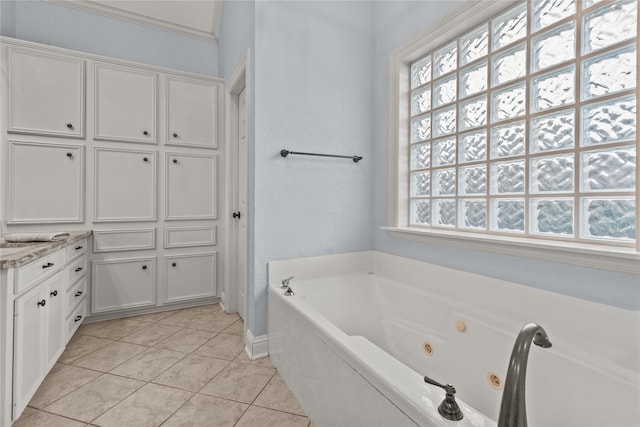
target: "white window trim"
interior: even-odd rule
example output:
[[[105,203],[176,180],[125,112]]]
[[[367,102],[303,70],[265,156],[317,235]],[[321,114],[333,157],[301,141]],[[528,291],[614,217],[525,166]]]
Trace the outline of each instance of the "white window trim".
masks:
[[[480,0],[467,3],[454,10],[425,32],[392,52],[389,59],[388,176],[388,226],[382,228],[395,238],[426,243],[570,264],[636,274],[640,274],[640,239],[636,239],[636,248],[629,248],[613,246],[491,235],[476,233],[408,227],[408,181],[405,176],[408,170],[401,169],[400,164],[408,164],[408,124],[410,119],[408,109],[398,108],[409,100],[411,63],[454,38],[467,32],[520,1]],[[636,185],[636,216],[640,211],[640,185]],[[640,183],[640,168],[636,169],[638,183]]]

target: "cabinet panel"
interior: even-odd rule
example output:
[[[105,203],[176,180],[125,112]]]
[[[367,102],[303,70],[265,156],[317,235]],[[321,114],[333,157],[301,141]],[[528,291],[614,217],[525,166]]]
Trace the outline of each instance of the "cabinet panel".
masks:
[[[216,245],[216,228],[215,224],[210,226],[178,227],[165,227],[164,244],[165,248],[189,247],[198,246],[211,246]]]
[[[30,223],[77,223],[83,221],[83,208],[84,154],[83,147],[9,141],[9,166],[7,206],[8,210],[7,220],[9,224]]]
[[[95,73],[95,99],[96,113],[95,139],[149,143],[156,143],[156,73],[130,68],[123,68],[101,64],[96,64]]]
[[[96,313],[101,312],[129,308],[155,305],[156,270],[155,266],[156,262],[155,256],[147,258],[134,258],[92,262],[92,279],[91,284],[92,288],[92,312]]]
[[[81,301],[83,301],[86,296],[87,284],[87,280],[85,276],[75,284],[72,289],[66,292],[67,307],[66,312],[70,315],[75,309]]]
[[[147,228],[145,229],[131,229],[109,230],[94,230],[93,234],[94,238],[94,244],[93,249],[94,253],[139,250],[150,250],[155,249],[155,228]]]
[[[175,145],[192,146],[206,148],[217,148],[217,117],[218,87],[216,83],[200,80],[181,78],[173,76],[166,76],[167,110],[166,128],[167,140],[166,144]]]
[[[99,222],[140,221],[154,221],[156,217],[156,151],[123,150],[100,148],[95,148],[94,221]]]
[[[87,249],[87,244],[88,242],[86,238],[81,240],[67,246],[66,251],[67,261],[70,261],[77,257],[86,253]]]
[[[19,49],[10,49],[9,54],[10,72],[9,132],[71,137],[84,137],[84,61],[76,58],[36,51]]]
[[[66,330],[67,336],[66,340],[69,341],[81,324],[86,315],[86,299],[81,301],[81,302],[70,316],[67,317],[66,322]]]
[[[196,254],[165,256],[165,302],[170,302],[187,300],[215,296],[216,292],[216,253],[203,253]]]
[[[216,156],[212,155],[189,154],[183,153],[166,153],[166,194],[165,199],[166,207],[165,214],[167,220],[202,219],[216,219],[216,214],[217,185],[216,180],[217,175]]]
[[[46,373],[51,369],[61,354],[66,344],[66,331],[65,327],[66,309],[66,297],[67,279],[64,272],[60,272],[47,281],[48,297],[47,340],[47,357],[45,365]]]

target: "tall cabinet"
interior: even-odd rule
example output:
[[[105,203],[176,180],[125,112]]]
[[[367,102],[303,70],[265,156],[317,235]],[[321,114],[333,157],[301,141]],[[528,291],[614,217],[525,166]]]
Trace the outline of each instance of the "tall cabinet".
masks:
[[[3,91],[9,95],[3,106],[2,169],[8,172],[0,178],[3,231],[93,229],[88,276],[89,316],[95,319],[107,318],[218,301],[219,280],[217,235],[221,169],[220,144],[222,137],[223,84],[220,79],[170,70],[10,39],[2,37]]]

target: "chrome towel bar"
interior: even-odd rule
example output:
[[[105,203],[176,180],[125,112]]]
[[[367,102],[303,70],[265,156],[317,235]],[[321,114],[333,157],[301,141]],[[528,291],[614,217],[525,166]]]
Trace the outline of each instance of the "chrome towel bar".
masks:
[[[356,163],[364,158],[361,156],[350,156],[342,155],[324,154],[318,153],[298,152],[290,151],[285,149],[281,149],[280,153],[282,157],[287,157],[289,154],[300,155],[319,156],[324,157],[343,158],[347,158],[352,159],[354,163]]]

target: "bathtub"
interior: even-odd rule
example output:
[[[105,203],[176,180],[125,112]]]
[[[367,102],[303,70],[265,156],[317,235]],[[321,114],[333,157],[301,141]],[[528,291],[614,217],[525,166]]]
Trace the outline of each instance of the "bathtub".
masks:
[[[543,427],[631,427],[640,425],[640,313],[633,312],[489,278],[373,251],[269,262],[268,317],[269,356],[281,375],[316,426],[364,427],[443,426],[495,427],[511,349],[518,332],[524,323],[537,322],[545,328],[554,346],[548,349],[532,346],[529,357],[526,397],[529,425]],[[460,422],[446,421],[436,410],[444,396],[444,391],[423,381],[424,374],[441,383],[452,383],[457,389],[456,397],[465,417]],[[285,296],[280,286],[282,278],[294,276],[290,283],[295,295]]]

